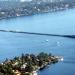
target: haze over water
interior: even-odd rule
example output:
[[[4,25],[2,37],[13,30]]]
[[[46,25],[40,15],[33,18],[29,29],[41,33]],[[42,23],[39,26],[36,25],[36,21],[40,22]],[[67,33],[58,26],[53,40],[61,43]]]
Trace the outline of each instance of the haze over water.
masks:
[[[4,60],[6,58],[13,58],[13,57],[18,55],[18,56],[22,54],[23,53],[31,53],[38,54],[38,53],[43,51],[48,53],[52,52],[51,53],[55,55],[59,55],[64,57],[64,61],[53,65],[49,65],[51,66],[40,72],[39,73],[38,75],[75,75],[75,39],[60,37],[47,36],[35,35],[31,35],[15,33],[4,32],[0,32],[0,61]],[[3,30],[1,29],[10,30],[15,30],[31,32],[43,33],[58,34],[65,34],[74,35],[75,33],[75,9],[71,9],[69,10],[68,10],[60,12],[51,13],[39,14],[31,16],[22,17],[7,19],[0,20],[0,29]]]

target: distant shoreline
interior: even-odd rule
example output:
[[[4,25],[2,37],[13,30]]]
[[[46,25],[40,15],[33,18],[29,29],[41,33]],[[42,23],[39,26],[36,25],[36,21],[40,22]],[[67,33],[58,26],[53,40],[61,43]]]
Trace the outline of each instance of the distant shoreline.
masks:
[[[42,14],[49,13],[53,13],[65,11],[66,9],[57,11],[51,12],[45,12],[33,14],[29,15],[25,15],[24,13],[24,15],[16,16],[4,17],[0,18],[0,20],[7,19],[9,19],[21,17],[25,17],[37,15]],[[71,9],[73,9],[72,7]],[[69,8],[68,10],[70,10]]]
[[[25,3],[19,4],[22,6],[16,6],[15,4],[15,7],[7,8],[9,7],[0,9],[0,20],[5,19],[14,18],[24,16],[28,16],[38,14],[46,13],[50,13],[59,11],[63,11],[63,10],[75,8],[75,1],[74,3],[72,2],[52,2],[54,3],[48,2],[50,3],[46,2],[39,2],[41,3],[35,2],[37,3],[33,2],[27,2],[29,3]]]

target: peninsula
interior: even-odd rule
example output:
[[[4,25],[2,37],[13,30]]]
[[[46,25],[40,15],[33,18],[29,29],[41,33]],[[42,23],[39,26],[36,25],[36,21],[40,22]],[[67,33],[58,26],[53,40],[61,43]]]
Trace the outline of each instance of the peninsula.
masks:
[[[16,57],[12,59],[6,59],[4,62],[0,63],[0,75],[37,75],[38,71],[40,70],[40,71],[44,69],[46,68],[44,67],[48,67],[47,66],[58,62],[61,58],[62,57],[55,56],[50,53],[51,54],[49,54],[42,52],[37,55],[31,54],[22,54],[20,57]]]

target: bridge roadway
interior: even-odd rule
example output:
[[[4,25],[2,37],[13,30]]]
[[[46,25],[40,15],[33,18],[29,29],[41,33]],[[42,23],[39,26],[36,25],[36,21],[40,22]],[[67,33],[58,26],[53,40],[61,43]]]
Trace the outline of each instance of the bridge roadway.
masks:
[[[21,31],[17,30],[0,30],[0,32],[7,32],[16,33],[25,34],[29,34],[38,35],[51,36],[55,36],[64,37],[71,38],[75,38],[75,35],[66,35],[54,34],[42,33],[30,32]]]

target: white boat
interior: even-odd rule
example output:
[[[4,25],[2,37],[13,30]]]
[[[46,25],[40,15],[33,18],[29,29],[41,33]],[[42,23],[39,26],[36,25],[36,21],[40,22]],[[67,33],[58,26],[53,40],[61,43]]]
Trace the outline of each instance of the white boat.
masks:
[[[63,57],[59,60],[63,61],[64,60]]]
[[[46,39],[46,43],[47,42],[50,40]]]
[[[37,75],[37,71],[33,71],[32,75]]]

